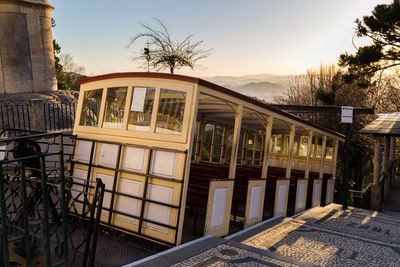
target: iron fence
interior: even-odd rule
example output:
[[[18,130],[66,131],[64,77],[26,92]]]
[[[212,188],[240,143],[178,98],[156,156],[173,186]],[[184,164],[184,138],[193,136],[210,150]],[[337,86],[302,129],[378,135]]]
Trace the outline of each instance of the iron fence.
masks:
[[[17,104],[15,105],[8,105],[0,106],[0,118],[1,122],[0,124],[3,130],[4,129],[10,129],[8,128],[27,130],[31,130],[31,116],[30,111],[29,104]]]
[[[0,126],[2,130],[8,129],[31,130],[46,132],[72,129],[74,125],[74,121],[76,113],[76,108],[77,104],[76,101],[63,102],[56,103],[47,101],[39,101],[38,105],[30,102],[23,102],[15,104],[11,103],[0,105]]]
[[[12,266],[19,264],[29,267],[35,262],[39,261],[46,264],[44,266],[70,265],[93,266],[96,248],[98,229],[105,187],[100,179],[85,182],[82,187],[88,189],[75,191],[71,186],[75,179],[64,168],[65,155],[64,150],[64,136],[62,132],[25,135],[28,133],[23,131],[24,135],[0,140],[1,153],[0,164],[0,208],[1,212],[0,223],[0,266]],[[58,164],[48,164],[54,157],[58,159]],[[88,208],[86,212],[81,212],[81,205],[86,205]],[[58,150],[54,152],[54,146],[58,146]]]
[[[76,102],[60,103],[56,103],[48,102],[43,104],[43,111],[44,127],[45,131],[52,131],[59,130],[72,129],[74,125],[74,120],[76,112]]]

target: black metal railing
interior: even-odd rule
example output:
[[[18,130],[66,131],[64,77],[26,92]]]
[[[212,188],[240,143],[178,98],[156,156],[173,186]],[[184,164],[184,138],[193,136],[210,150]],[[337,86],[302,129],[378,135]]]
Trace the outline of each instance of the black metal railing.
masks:
[[[16,104],[11,103],[0,105],[0,124],[1,130],[9,129],[30,130],[35,130],[45,132],[64,130],[68,130],[73,128],[75,119],[77,102],[76,101],[62,102],[54,103],[56,102],[42,101],[40,106],[32,105],[28,102],[21,102]]]
[[[370,197],[371,187],[371,183],[364,188],[364,189],[359,191],[357,190],[349,190],[349,206],[357,207],[358,208],[370,209]]]
[[[86,190],[75,192],[71,185],[72,178],[64,167],[65,157],[64,146],[75,146],[64,142],[65,135],[61,132],[32,134],[27,136],[27,132],[22,132],[23,135],[0,140],[1,151],[0,166],[0,266],[34,266],[33,262],[41,261],[47,266],[56,266],[60,265],[69,266],[94,266],[97,239],[104,192],[104,185],[100,179],[88,182],[83,186]],[[78,211],[83,204],[88,207],[87,212],[83,214]],[[52,160],[56,160],[58,164],[49,164]],[[79,203],[80,194],[84,195]]]
[[[49,103],[44,103],[43,108],[43,113],[44,125],[45,131],[52,131],[61,130],[72,129],[74,125],[74,121],[76,113],[76,102],[61,103],[57,103],[47,102]]]
[[[31,128],[31,116],[30,111],[29,104],[18,104],[14,105],[6,105],[0,106],[0,120],[1,120],[0,124],[2,128],[3,129],[7,129],[11,128],[16,129],[30,130]]]

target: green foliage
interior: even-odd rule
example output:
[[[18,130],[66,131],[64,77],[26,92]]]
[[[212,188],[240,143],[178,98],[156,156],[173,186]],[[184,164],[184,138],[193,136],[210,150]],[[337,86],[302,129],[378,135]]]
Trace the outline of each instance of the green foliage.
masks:
[[[355,54],[351,54],[345,53],[339,56],[339,66],[347,68],[347,72],[343,76],[344,83],[350,83],[356,80],[358,86],[362,88],[368,87],[376,73],[400,65],[400,0],[393,0],[392,4],[382,4],[375,6],[371,16],[363,16],[362,20],[358,19],[355,21],[356,25],[356,37],[366,37],[371,39],[373,44],[365,46],[359,48]]]
[[[318,89],[315,94],[316,99],[322,102],[324,106],[325,105],[333,105],[335,101],[335,95],[333,90],[328,92],[323,90],[324,89]]]
[[[208,57],[210,53],[211,49],[205,50],[201,49],[200,47],[203,41],[198,41],[192,42],[193,34],[186,37],[181,41],[172,38],[168,29],[160,19],[155,19],[157,23],[158,28],[155,28],[148,25],[140,24],[145,30],[145,32],[137,34],[131,38],[128,47],[132,46],[137,40],[143,38],[147,39],[148,48],[145,48],[145,52],[141,53],[137,56],[132,58],[133,61],[141,61],[143,64],[143,68],[151,67],[157,71],[166,69],[173,73],[177,69],[184,67],[189,67],[192,69],[198,67],[197,62],[201,59]]]

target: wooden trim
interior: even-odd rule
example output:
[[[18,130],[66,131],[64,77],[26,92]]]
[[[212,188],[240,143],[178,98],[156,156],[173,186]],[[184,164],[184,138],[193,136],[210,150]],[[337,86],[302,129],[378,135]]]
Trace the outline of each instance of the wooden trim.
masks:
[[[268,116],[267,120],[267,124],[265,137],[264,146],[264,152],[262,166],[262,170],[261,177],[265,179],[267,178],[268,168],[268,163],[270,155],[269,146],[270,146],[271,138],[273,123],[273,118],[272,116]]]
[[[338,139],[334,140],[334,147],[332,163],[331,162],[332,166],[332,179],[336,179],[337,163],[338,149],[339,145],[339,141],[337,140]]]
[[[232,200],[233,193],[234,181],[230,179],[226,180],[221,180],[211,181],[210,184],[207,203],[206,215],[204,231],[204,235],[209,235],[211,234],[217,236],[226,236],[229,232],[229,226],[231,210]],[[226,189],[225,202],[223,218],[223,221],[221,226],[211,228],[212,217],[214,200],[215,194],[215,190],[222,188]]]
[[[234,179],[235,177],[236,168],[237,162],[237,157],[239,144],[239,140],[242,121],[243,110],[243,106],[238,104],[236,108],[235,123],[233,137],[232,143],[232,147],[230,163],[229,170],[229,178]]]
[[[307,156],[305,170],[305,174],[304,178],[307,179],[309,179],[310,163],[311,153],[312,147],[313,131],[309,130],[308,133],[308,137],[307,152]]]
[[[213,124],[212,135],[210,147],[210,149],[209,162],[213,162],[213,157],[215,145],[216,130],[216,126],[217,125]]]
[[[327,138],[326,136],[323,136],[322,143],[321,153],[320,166],[319,175],[319,179],[322,179],[324,171],[323,172],[325,159]]]
[[[297,213],[303,210],[305,210],[307,197],[308,181],[309,180],[305,179],[299,180],[301,179],[297,180],[296,194],[295,203],[295,213]],[[298,205],[298,200],[300,197],[300,186],[303,185],[304,187],[303,200],[300,207]]]
[[[79,84],[85,84],[98,81],[110,79],[127,78],[144,78],[163,79],[167,79],[192,83],[200,85],[225,94],[229,95],[265,109],[290,119],[312,127],[324,132],[326,132],[338,138],[342,141],[344,140],[344,135],[338,133],[307,121],[269,105],[258,101],[252,98],[233,91],[224,87],[215,84],[201,79],[187,76],[172,74],[163,73],[141,72],[128,72],[124,73],[114,73],[91,77],[79,80]]]
[[[264,204],[266,181],[265,179],[261,180],[249,180],[248,182],[247,197],[246,201],[245,218],[245,223],[244,228],[246,228],[259,222],[262,221],[263,212]],[[255,219],[250,219],[250,212],[252,196],[251,194],[252,192],[252,187],[254,187],[255,186],[259,186],[260,188],[259,204],[258,209],[258,215]]]
[[[296,125],[292,124],[290,126],[290,132],[288,146],[288,156],[286,170],[286,178],[289,179],[290,179],[292,165],[293,153],[293,147],[295,131],[295,126]]]
[[[249,134],[248,130],[244,130],[243,140],[242,144],[241,157],[240,164],[242,165],[246,165],[247,161],[247,152],[248,146]]]
[[[277,180],[276,181],[275,199],[274,204],[274,216],[286,216],[287,212],[287,207],[289,190],[290,180],[286,179],[279,179]],[[278,213],[279,199],[279,190],[280,186],[285,186],[285,190],[283,200],[283,211]]]

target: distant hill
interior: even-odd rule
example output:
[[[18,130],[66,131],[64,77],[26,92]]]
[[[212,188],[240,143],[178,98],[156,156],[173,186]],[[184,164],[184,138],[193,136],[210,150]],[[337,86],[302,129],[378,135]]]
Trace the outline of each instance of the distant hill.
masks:
[[[204,79],[217,84],[246,95],[261,98],[267,101],[272,101],[275,96],[283,95],[289,87],[289,76],[285,75],[258,74],[256,75],[234,76],[226,76],[204,77]]]

